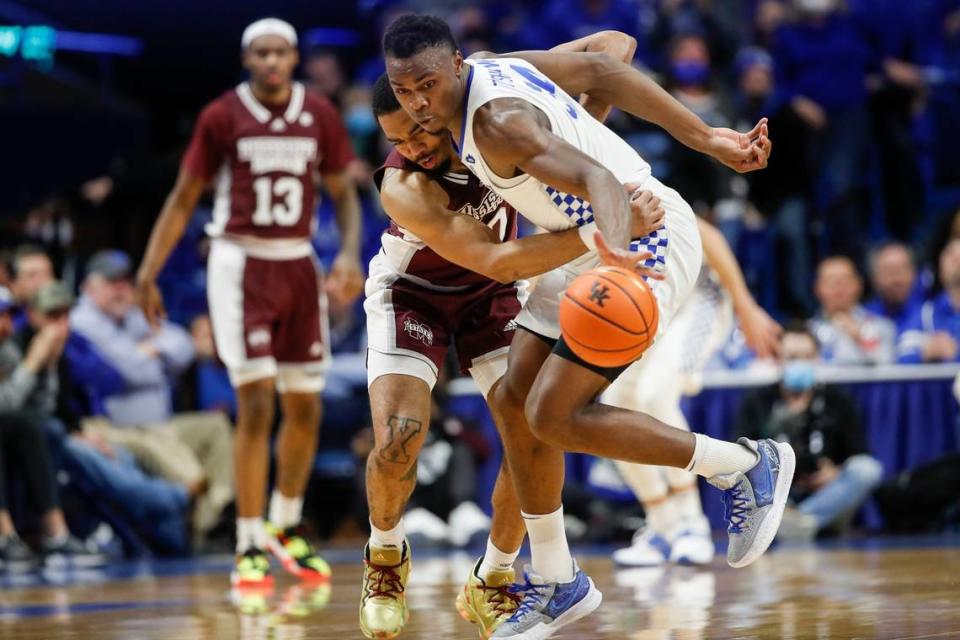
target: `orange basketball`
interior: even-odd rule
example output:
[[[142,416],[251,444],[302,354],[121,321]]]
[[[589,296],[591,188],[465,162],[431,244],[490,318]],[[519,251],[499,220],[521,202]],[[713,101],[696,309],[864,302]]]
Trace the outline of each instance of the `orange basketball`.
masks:
[[[657,331],[659,314],[656,300],[649,286],[637,274],[622,268],[604,266],[582,274],[569,285],[560,302],[559,317],[562,334],[573,352],[588,363],[602,367],[615,367],[624,366],[638,359],[652,343]]]

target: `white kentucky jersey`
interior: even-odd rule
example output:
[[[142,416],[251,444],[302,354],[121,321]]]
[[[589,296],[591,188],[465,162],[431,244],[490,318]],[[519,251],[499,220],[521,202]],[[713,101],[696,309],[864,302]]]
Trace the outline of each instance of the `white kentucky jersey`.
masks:
[[[534,224],[548,231],[560,231],[593,222],[593,212],[590,203],[576,196],[561,192],[526,174],[506,178],[497,175],[489,168],[478,149],[473,133],[474,113],[483,105],[497,98],[516,98],[531,103],[547,116],[553,133],[598,162],[612,172],[620,182],[643,183],[651,176],[651,168],[629,144],[593,117],[571,97],[528,62],[512,58],[468,60],[469,70],[465,100],[465,114],[460,139],[460,156],[465,165]]]

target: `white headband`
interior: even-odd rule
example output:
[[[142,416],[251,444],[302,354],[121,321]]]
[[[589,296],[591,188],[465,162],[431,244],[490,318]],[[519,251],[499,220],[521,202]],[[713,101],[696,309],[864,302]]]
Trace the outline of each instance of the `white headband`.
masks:
[[[247,49],[255,39],[267,35],[275,35],[284,38],[291,46],[296,47],[298,42],[296,31],[293,26],[282,20],[275,18],[266,18],[257,21],[249,25],[244,31],[241,39],[242,49]]]

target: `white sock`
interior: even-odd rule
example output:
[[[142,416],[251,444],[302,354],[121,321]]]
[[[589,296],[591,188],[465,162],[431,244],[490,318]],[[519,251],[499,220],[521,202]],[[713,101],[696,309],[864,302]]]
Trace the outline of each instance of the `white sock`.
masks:
[[[738,472],[744,473],[757,464],[758,456],[755,452],[744,445],[714,439],[699,433],[695,433],[696,441],[694,454],[690,462],[685,469],[706,478]]]
[[[673,504],[679,520],[684,521],[694,521],[704,517],[701,501],[697,485],[684,489],[676,493],[672,494],[669,501]]]
[[[494,545],[492,539],[488,538],[485,553],[478,570],[478,574],[480,578],[485,579],[493,572],[503,572],[512,569],[514,562],[519,555],[520,549],[510,553],[504,552]]]
[[[396,526],[388,530],[382,530],[375,527],[371,521],[370,525],[371,529],[370,546],[378,548],[401,548],[404,541],[405,533],[402,518]]]
[[[565,583],[574,580],[573,560],[569,550],[564,527],[563,509],[562,505],[555,512],[540,515],[521,512],[529,537],[531,552],[531,566],[534,572],[540,575],[547,582],[556,582]]]
[[[678,519],[678,515],[677,510],[673,502],[667,498],[654,503],[653,505],[644,504],[647,525],[654,531],[663,536],[667,536],[672,530]]]
[[[282,529],[295,526],[301,523],[302,516],[303,496],[290,498],[283,495],[280,491],[275,489],[272,493],[269,506],[269,519],[272,524]]]
[[[241,554],[254,547],[264,550],[267,544],[267,536],[264,524],[263,518],[259,517],[252,518],[238,518],[236,522],[236,530],[237,538],[236,553]]]

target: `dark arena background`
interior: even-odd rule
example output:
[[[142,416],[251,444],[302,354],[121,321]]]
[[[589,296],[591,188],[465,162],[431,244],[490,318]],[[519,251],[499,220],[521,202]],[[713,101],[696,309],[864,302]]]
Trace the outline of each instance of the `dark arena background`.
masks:
[[[474,638],[485,630],[465,619],[463,596],[484,598],[502,625],[493,637],[589,639],[905,639],[960,638],[960,0],[164,0],[0,0],[0,639],[221,639]],[[451,193],[466,185],[500,201],[462,166],[447,133],[402,113],[440,99],[429,82],[402,90],[404,52],[384,62],[383,33],[406,13],[445,19],[461,53],[543,50],[587,38],[570,53],[656,83],[707,132],[750,132],[737,145],[774,144],[765,167],[739,173],[623,106],[601,116],[699,216],[706,261],[692,292],[658,337],[642,374],[600,399],[719,440],[766,438],[793,446],[797,467],[779,531],[768,551],[747,568],[727,564],[728,530],[744,526],[742,499],[676,469],[640,469],[583,453],[565,453],[562,521],[571,552],[604,596],[599,609],[571,624],[505,636],[516,606],[540,607],[528,540],[514,557],[516,585],[479,586],[495,502],[521,526],[516,501],[491,500],[505,451],[501,434],[529,428],[530,402],[495,425],[487,400],[501,398],[503,368],[483,386],[487,355],[505,364],[511,335],[525,333],[513,276],[523,273],[535,293],[539,275],[564,261],[528,273],[536,244],[508,254],[526,266],[488,272],[475,243],[533,239],[540,230],[526,220],[474,209],[466,237],[410,230],[428,215],[459,216],[455,199],[411,204],[394,225],[378,192],[402,168]],[[401,529],[371,531],[388,493],[404,509]],[[468,306],[486,287],[506,288],[517,308]],[[557,94],[569,79],[523,69],[530,90]],[[594,216],[582,197],[560,193],[572,228]],[[410,617],[396,626],[361,610],[375,600]],[[419,270],[435,265],[462,280],[443,287]],[[672,212],[663,197],[667,223],[642,247],[666,247]],[[381,554],[391,535],[407,536],[392,565]],[[594,451],[585,427],[567,448]],[[445,41],[426,46],[448,65]],[[397,165],[378,174],[395,145]],[[654,453],[622,450],[634,462]]]

